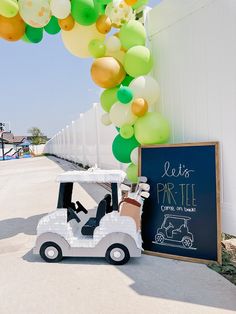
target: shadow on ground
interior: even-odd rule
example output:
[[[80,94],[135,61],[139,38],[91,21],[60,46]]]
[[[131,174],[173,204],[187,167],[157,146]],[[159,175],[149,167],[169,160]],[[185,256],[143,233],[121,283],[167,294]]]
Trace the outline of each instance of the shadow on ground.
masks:
[[[19,234],[19,233],[23,233],[29,235],[36,235],[36,230],[39,220],[46,214],[42,214],[38,215],[32,216],[28,218],[13,218],[7,219],[0,221],[0,240],[10,238],[15,236]]]
[[[203,265],[177,261],[143,255],[141,258],[131,259],[129,263],[125,265],[116,267],[116,268],[128,277],[132,279],[133,283],[130,287],[137,293],[142,296],[146,296],[154,298],[170,299],[177,301],[190,303],[234,311],[236,310],[235,292],[236,290],[232,284]],[[65,258],[60,262],[67,267],[72,264],[82,265],[95,266],[106,266],[107,264],[104,258],[74,258]],[[33,255],[32,249],[22,257],[25,261],[33,263],[46,263],[37,255]],[[227,292],[224,292],[222,285],[227,287]],[[115,266],[107,266],[110,267],[115,267]]]

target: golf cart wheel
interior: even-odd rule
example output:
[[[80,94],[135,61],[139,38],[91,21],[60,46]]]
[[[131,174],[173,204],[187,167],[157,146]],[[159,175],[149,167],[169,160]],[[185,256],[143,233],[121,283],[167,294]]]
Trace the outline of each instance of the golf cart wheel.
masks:
[[[112,264],[113,265],[121,265],[125,264],[129,261],[130,257],[130,255],[128,249],[124,245],[117,243],[112,245],[107,249],[105,257],[108,263]]]
[[[61,248],[55,243],[53,242],[46,242],[41,246],[40,251],[40,255],[46,262],[50,263],[54,263],[59,262],[61,261],[63,257]]]
[[[186,248],[190,248],[191,247],[193,243],[190,237],[184,237],[182,240],[182,245]]]
[[[158,244],[160,244],[164,242],[164,238],[163,234],[159,233],[157,235],[156,233],[155,239]]]

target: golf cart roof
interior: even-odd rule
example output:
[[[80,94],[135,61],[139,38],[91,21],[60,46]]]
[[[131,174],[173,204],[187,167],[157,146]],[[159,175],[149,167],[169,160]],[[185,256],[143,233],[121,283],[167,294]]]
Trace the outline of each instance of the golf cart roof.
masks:
[[[190,220],[192,218],[185,216],[181,216],[169,214],[164,215],[165,218],[169,218],[182,219]]]
[[[124,171],[120,170],[110,170],[94,169],[90,169],[86,171],[71,171],[65,172],[57,176],[57,181],[61,183],[82,182],[87,183],[91,182],[104,183],[122,183],[124,180],[126,175]]]

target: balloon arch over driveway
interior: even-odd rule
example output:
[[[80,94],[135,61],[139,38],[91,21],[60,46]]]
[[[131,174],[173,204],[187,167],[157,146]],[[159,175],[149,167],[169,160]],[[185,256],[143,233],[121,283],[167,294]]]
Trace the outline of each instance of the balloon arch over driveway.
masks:
[[[101,95],[100,102],[104,112],[101,122],[106,125],[114,124],[119,133],[115,138],[112,145],[113,154],[118,161],[128,164],[127,173],[128,179],[133,182],[137,182],[138,168],[138,146],[146,144],[160,144],[168,141],[170,134],[169,122],[158,112],[152,112],[151,108],[158,100],[160,93],[160,89],[156,80],[149,75],[153,66],[153,60],[151,52],[146,46],[146,32],[142,22],[138,20],[149,0],[40,0],[0,0],[0,37],[9,41],[22,40],[30,44],[37,44],[42,40],[44,31],[52,35],[60,32],[65,48],[74,55],[80,58],[95,58],[91,67],[91,77],[96,84],[104,89]]]

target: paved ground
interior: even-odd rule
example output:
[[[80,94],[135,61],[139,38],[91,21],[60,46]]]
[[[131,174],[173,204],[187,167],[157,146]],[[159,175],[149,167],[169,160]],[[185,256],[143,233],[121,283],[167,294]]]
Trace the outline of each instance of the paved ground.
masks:
[[[61,163],[61,167],[53,161],[42,157],[33,159],[0,162],[0,314],[18,313],[29,314],[75,314],[88,314],[135,313],[164,314],[227,313],[232,313],[236,311],[236,287],[219,275],[203,265],[177,261],[147,256],[132,261],[127,265],[116,267],[109,265],[102,259],[77,258],[67,259],[58,264],[46,264],[38,257],[33,256],[31,250],[34,244],[36,226],[39,219],[42,215],[54,209],[56,205],[58,186],[55,182],[56,175],[64,169],[70,169],[70,165],[64,162]]]

